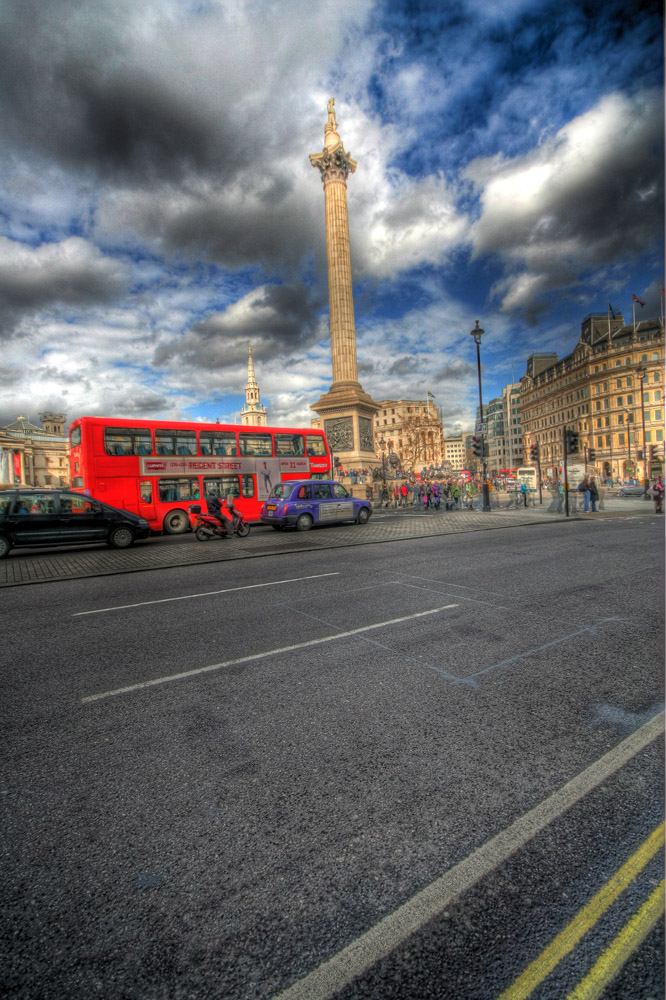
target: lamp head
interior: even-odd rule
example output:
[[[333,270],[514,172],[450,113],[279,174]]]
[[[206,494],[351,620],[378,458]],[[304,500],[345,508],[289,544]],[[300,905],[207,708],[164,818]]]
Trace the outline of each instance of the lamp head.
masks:
[[[476,325],[474,330],[470,331],[470,335],[474,338],[476,344],[480,346],[482,335],[486,332],[479,326],[479,322],[480,321],[476,320]]]

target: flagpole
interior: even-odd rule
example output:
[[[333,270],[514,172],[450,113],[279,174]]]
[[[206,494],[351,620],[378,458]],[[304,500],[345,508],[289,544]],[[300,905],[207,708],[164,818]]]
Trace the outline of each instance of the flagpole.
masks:
[[[636,330],[635,308],[636,307],[635,300],[632,301],[633,324],[633,332],[635,336]]]

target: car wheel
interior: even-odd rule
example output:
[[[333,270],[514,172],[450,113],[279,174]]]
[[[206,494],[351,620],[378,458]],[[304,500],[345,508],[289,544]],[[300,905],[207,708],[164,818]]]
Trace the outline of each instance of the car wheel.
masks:
[[[11,548],[11,544],[9,540],[4,536],[0,535],[0,558],[5,558],[8,554]]]
[[[122,525],[113,529],[109,536],[108,542],[112,547],[120,549],[130,547],[134,541],[134,535],[130,527]]]
[[[370,513],[367,508],[363,507],[359,511],[357,519],[357,524],[365,524],[369,521]]]
[[[164,520],[164,529],[166,533],[174,535],[184,533],[188,530],[190,524],[188,516],[184,510],[173,510],[167,514]]]
[[[306,531],[311,529],[313,525],[313,519],[311,515],[307,514],[303,514],[298,517],[295,526],[298,531]]]

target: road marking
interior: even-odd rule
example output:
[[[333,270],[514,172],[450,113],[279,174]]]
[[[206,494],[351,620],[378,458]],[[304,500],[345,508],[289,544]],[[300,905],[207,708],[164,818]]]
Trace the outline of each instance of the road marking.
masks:
[[[664,823],[661,823],[639,848],[618,871],[554,939],[546,948],[497,1000],[526,1000],[552,971],[572,950],[580,940],[598,921],[608,909],[664,844]]]
[[[488,666],[477,672],[468,676],[468,680],[481,676],[498,667],[510,664],[533,654],[549,648],[573,638],[589,632],[595,632],[599,626],[609,621],[616,621],[619,619],[613,618],[600,619],[597,624],[585,627],[575,632],[568,634],[550,642],[539,646]]]
[[[321,574],[262,583],[231,588],[202,593],[136,603],[73,613],[72,617],[83,616],[146,606],[150,605],[217,595],[239,591],[254,589],[310,580],[339,575],[339,572],[331,572]]]
[[[665,883],[663,879],[628,923],[616,937],[587,975],[566,1000],[598,1000],[602,995],[606,987],[632,954],[640,945],[657,921],[663,915],[665,906]]]
[[[661,712],[533,809],[522,816],[475,851],[335,955],[281,993],[275,1000],[326,1000],[399,946],[411,935],[440,913],[456,898],[501,864],[549,824],[618,770],[640,751],[663,733],[665,712]]]
[[[328,636],[245,656],[235,659],[145,681],[108,691],[83,697],[82,704],[101,700],[195,676],[220,670],[224,668],[318,645],[361,634],[369,631],[419,618],[457,607],[457,603],[444,606],[398,618],[381,622]]]

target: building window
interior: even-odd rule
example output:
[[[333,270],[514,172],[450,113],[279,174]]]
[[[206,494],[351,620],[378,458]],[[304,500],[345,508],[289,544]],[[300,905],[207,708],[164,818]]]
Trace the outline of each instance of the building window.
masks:
[[[625,442],[624,437],[625,437],[624,433],[619,433],[618,436],[618,445],[624,445]]]
[[[617,397],[616,404],[618,406],[623,406],[624,404],[623,397],[619,396],[621,397]]]
[[[653,381],[655,382],[659,382],[661,377],[660,372],[656,370],[653,374]]]
[[[656,441],[661,443],[664,439],[664,433],[663,429],[657,429],[656,432]]]

